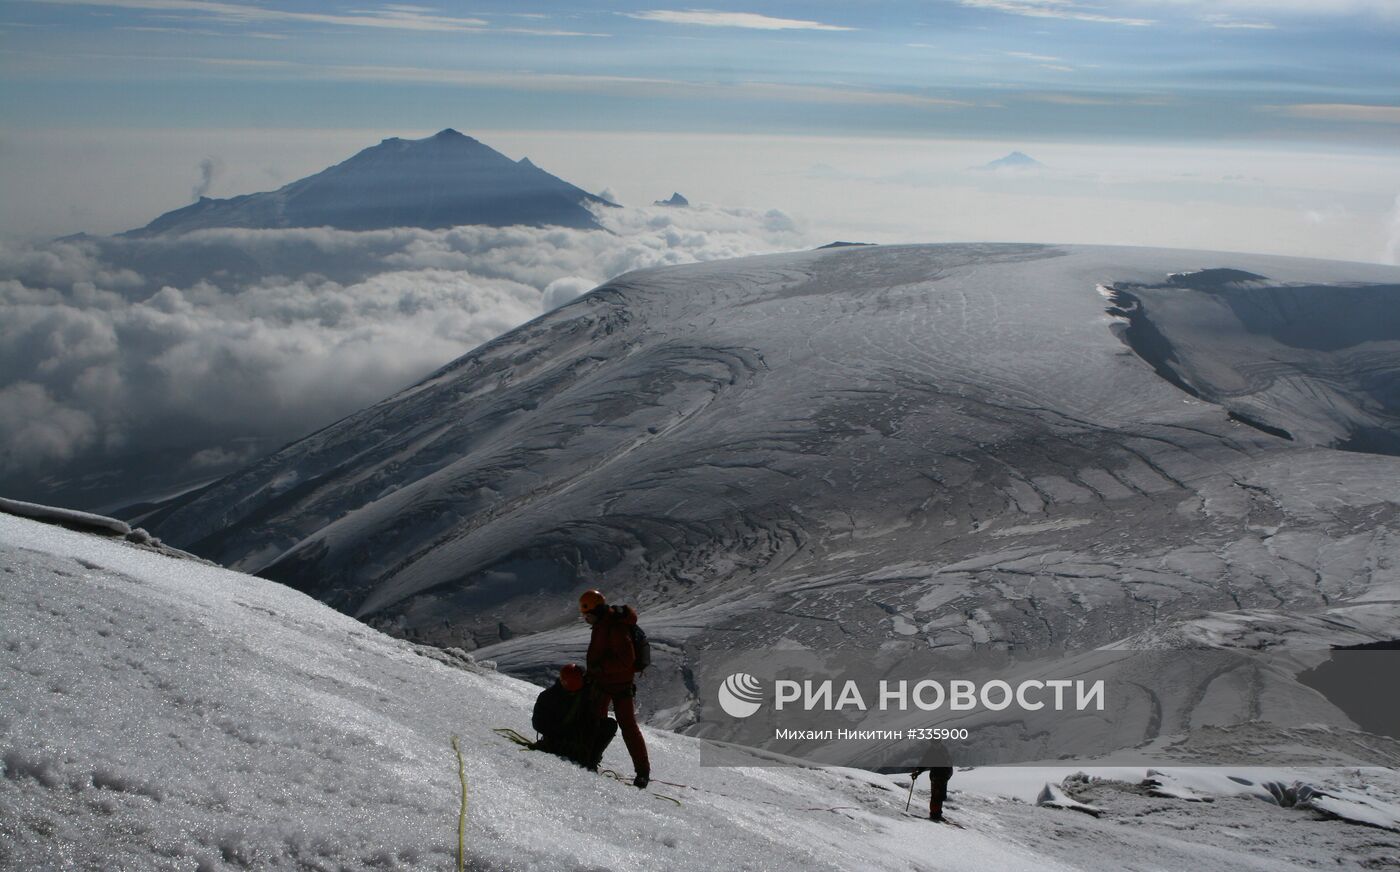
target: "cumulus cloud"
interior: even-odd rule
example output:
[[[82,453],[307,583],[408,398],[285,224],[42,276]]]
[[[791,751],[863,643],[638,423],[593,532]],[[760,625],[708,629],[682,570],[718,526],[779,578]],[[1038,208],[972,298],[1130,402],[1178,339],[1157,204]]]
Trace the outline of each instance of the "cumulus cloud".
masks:
[[[96,425],[91,415],[56,402],[41,385],[30,382],[19,382],[0,388],[0,463],[7,469],[22,468],[27,465],[46,461],[70,459],[77,453],[90,447],[94,440]]]
[[[71,289],[80,284],[120,291],[141,287],[145,280],[133,270],[104,261],[98,242],[90,239],[70,239],[57,241],[41,246],[14,248],[0,247],[0,282],[16,282],[40,295],[53,288]]]
[[[576,276],[567,276],[555,280],[549,283],[543,291],[542,306],[545,311],[549,311],[559,307],[582,295],[592,288],[594,284],[591,280]]]
[[[217,229],[169,239],[90,238],[0,250],[0,479],[32,481],[75,464],[106,462],[120,468],[126,456],[160,454],[171,475],[221,472],[383,398],[482,343],[629,270],[808,247],[814,242],[784,213],[700,208],[601,209],[598,216],[610,232],[549,228],[461,227],[437,231],[406,228],[378,231]]]

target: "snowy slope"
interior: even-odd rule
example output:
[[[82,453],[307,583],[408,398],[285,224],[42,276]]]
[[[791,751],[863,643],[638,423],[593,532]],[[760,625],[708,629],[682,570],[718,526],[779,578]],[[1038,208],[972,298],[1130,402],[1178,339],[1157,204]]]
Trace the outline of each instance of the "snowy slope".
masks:
[[[1391,420],[1400,269],[1233,254],[1106,248],[956,245],[846,248],[635,272],[481,347],[425,380],[141,521],[166,540],[235,567],[288,582],[349,613],[413,639],[488,650],[513,672],[544,667],[556,644],[574,644],[573,596],[591,584],[639,606],[651,635],[664,644],[673,681],[651,698],[685,720],[687,660],[708,647],[790,645],[1091,647],[1127,639],[1324,647],[1400,637],[1400,570],[1391,559],[1400,533],[1400,458],[1331,448],[1351,428]],[[1209,268],[1247,271],[1286,293],[1344,284],[1373,301],[1371,330],[1346,332],[1347,309],[1311,308],[1307,320],[1330,347],[1297,350],[1283,321],[1216,304],[1193,320],[1163,312],[1166,357],[1184,372],[1218,375],[1248,360],[1269,360],[1268,376],[1231,387],[1225,406],[1185,391],[1122,341],[1123,315],[1109,288],[1137,288],[1155,318],[1168,276]],[[1293,441],[1231,416],[1243,406],[1279,408]],[[1229,291],[1176,283],[1176,290],[1218,300]]]
[[[200,198],[196,203],[159,216],[145,227],[125,234],[132,236],[182,233],[214,227],[267,228],[298,227],[330,227],[347,230],[367,230],[400,227],[439,228],[473,224],[497,226],[548,225],[595,229],[600,227],[583,204],[606,202],[542,170],[526,159],[516,162],[472,138],[448,129],[424,140],[387,139],[337,165],[273,191],[222,199]]]
[[[1159,776],[1163,794],[1193,790],[1214,803],[1146,796],[1138,773],[1108,773],[1129,781],[1065,782],[1107,809],[1102,818],[1034,806],[1018,798],[1065,772],[1033,769],[964,772],[954,781],[953,814],[967,829],[944,827],[901,816],[909,781],[842,770],[699,767],[699,741],[652,730],[647,733],[658,781],[647,793],[541,754],[522,751],[492,734],[494,726],[526,730],[535,688],[453,656],[394,640],[281,585],[95,536],[0,514],[0,693],[0,869],[449,869],[453,863],[459,790],[449,736],[461,735],[470,794],[466,839],[471,869],[898,869],[902,870],[1219,869],[1359,868],[1383,862],[1396,841],[1388,831],[1344,823],[1313,807],[1283,808],[1257,798],[1226,774]],[[1394,813],[1400,783],[1392,773],[1351,771],[1313,774],[1332,799],[1380,816]],[[604,764],[626,772],[625,753],[616,746]],[[927,801],[922,784],[914,808]]]

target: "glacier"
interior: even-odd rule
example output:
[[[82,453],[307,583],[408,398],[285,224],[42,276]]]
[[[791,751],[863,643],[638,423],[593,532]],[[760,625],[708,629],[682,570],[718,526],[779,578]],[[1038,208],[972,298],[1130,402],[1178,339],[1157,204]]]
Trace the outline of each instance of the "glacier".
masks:
[[[1081,650],[1109,644],[1337,647],[1391,640],[1400,635],[1400,581],[1395,564],[1399,459],[1374,437],[1395,422],[1400,269],[1242,254],[1128,248],[992,244],[850,247],[632,272],[473,351],[408,389],[301,440],[232,476],[135,520],[166,541],[227,565],[290,584],[370,624],[415,641],[478,650],[519,675],[538,675],[581,637],[571,600],[589,585],[636,605],[661,654],[648,704],[654,722],[682,728],[693,719],[693,667],[709,648],[779,646],[933,649],[990,646]],[[1156,345],[1133,339],[1145,323],[1156,330]]]

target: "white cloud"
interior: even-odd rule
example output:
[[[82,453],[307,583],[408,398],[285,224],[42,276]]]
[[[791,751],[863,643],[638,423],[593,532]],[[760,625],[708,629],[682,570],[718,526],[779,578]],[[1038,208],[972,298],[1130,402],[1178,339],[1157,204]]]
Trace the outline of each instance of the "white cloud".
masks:
[[[12,476],[140,449],[163,449],[195,476],[227,466],[379,400],[483,342],[570,300],[610,277],[635,269],[808,247],[812,243],[784,213],[699,208],[600,209],[599,219],[611,232],[547,228],[461,227],[438,231],[407,228],[359,233],[324,229],[208,230],[171,240],[97,239],[0,250],[0,475]],[[168,282],[158,280],[222,258],[236,265],[223,273]],[[238,262],[263,264],[259,275],[238,273]]]
[[[185,35],[210,36],[216,37],[226,35],[218,31],[198,28],[155,26],[118,26],[116,30],[132,32],[161,33],[167,33]]]
[[[93,239],[58,240],[38,247],[0,248],[0,281],[10,280],[35,289],[61,287],[69,289],[82,284],[120,291],[140,287],[145,280],[133,270],[103,261],[97,244]]]
[[[650,10],[623,14],[631,18],[675,24],[767,30],[851,31],[855,28],[827,24],[809,20],[779,18],[752,13],[706,10]]]
[[[590,279],[577,276],[566,276],[552,281],[545,288],[542,299],[542,308],[546,311],[550,311],[571,301],[592,289],[597,284]]]
[[[458,18],[424,13],[418,7],[386,6],[376,10],[365,10],[350,14],[333,14],[289,11],[260,6],[202,0],[27,0],[48,5],[85,6],[142,10],[165,13],[184,12],[214,16],[226,20],[245,22],[267,22],[278,21],[420,31],[477,31],[487,27],[489,22],[478,18]]]
[[[1041,18],[1053,18],[1138,27],[1156,24],[1156,20],[1150,19],[1104,15],[1069,0],[957,0],[960,4],[967,7],[984,8],[1022,16]]]
[[[21,382],[0,387],[0,471],[7,472],[21,470],[46,461],[65,461],[93,445],[97,427],[91,416],[80,410],[65,406],[55,401],[42,386],[31,382]]]
[[[292,11],[264,6],[203,0],[25,0],[29,2],[50,5],[116,8],[151,12],[161,17],[182,14],[207,17],[220,22],[245,24],[275,22],[429,32],[478,32],[509,33],[556,37],[603,37],[609,34],[543,28],[495,27],[483,18],[445,16],[428,7],[394,4],[368,9],[355,9],[340,13]],[[285,38],[279,34],[256,33],[251,36],[275,39]]]

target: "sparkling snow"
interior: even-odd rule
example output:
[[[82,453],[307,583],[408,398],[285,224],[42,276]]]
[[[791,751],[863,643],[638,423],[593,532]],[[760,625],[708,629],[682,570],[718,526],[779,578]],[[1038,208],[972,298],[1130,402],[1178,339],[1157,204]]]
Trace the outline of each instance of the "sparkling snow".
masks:
[[[1120,780],[1064,780],[1071,770],[973,770],[956,774],[948,813],[964,830],[903,816],[908,780],[846,770],[699,767],[699,740],[648,729],[657,780],[646,792],[542,754],[523,751],[490,732],[496,726],[526,731],[535,687],[456,657],[392,639],[278,584],[89,534],[0,514],[0,762],[0,867],[18,869],[451,869],[454,860],[458,786],[449,736],[461,736],[469,787],[467,843],[469,868],[566,870],[875,869],[981,870],[1362,868],[1395,861],[1400,834],[1330,819],[1324,806],[1286,808],[1255,798],[1225,774],[1175,785],[1213,798],[1213,804],[1150,794],[1136,783],[1144,773],[1104,772]],[[1381,816],[1396,807],[1400,780],[1391,772],[1336,770],[1311,781]],[[1027,801],[1046,784],[1105,811],[1102,818],[1035,806]],[[631,776],[619,742],[604,765]],[[1297,773],[1251,774],[1252,783],[1297,781]],[[912,809],[928,802],[923,781]]]

